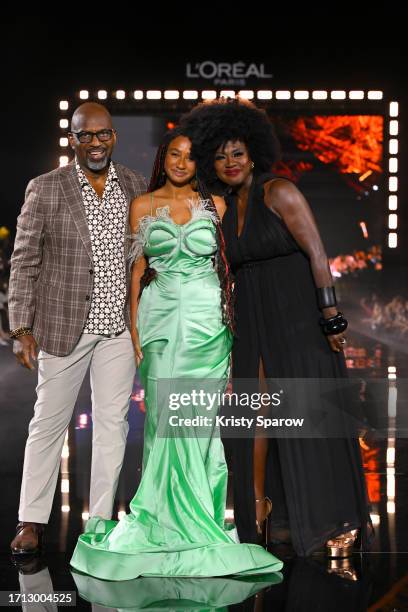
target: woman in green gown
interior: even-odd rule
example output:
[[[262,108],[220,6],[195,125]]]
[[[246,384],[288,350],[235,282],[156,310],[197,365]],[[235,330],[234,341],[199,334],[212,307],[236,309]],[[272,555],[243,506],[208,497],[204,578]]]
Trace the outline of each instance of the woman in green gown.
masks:
[[[142,479],[130,506],[130,513],[117,522],[91,517],[78,541],[70,563],[74,568],[95,577],[110,580],[127,580],[142,576],[212,577],[216,576],[266,574],[281,570],[282,562],[256,544],[240,544],[235,533],[224,524],[228,475],[222,442],[216,426],[210,427],[204,436],[200,428],[187,427],[175,434],[166,435],[169,412],[168,397],[160,391],[161,380],[174,392],[180,380],[194,379],[201,385],[224,389],[229,376],[231,345],[231,289],[220,221],[225,210],[224,199],[211,196],[195,178],[195,162],[190,158],[191,140],[177,129],[168,135],[158,152],[148,193],[132,201],[130,216],[132,234],[131,327],[136,359],[145,393],[146,411]],[[203,413],[189,405],[190,416]]]

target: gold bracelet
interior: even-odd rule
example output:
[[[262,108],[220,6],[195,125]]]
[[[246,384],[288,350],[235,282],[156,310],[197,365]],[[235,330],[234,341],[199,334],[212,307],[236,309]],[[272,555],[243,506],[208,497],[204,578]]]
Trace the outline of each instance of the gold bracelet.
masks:
[[[31,328],[27,327],[21,327],[11,331],[9,332],[10,337],[15,339],[21,336],[25,335],[29,335],[33,334]]]

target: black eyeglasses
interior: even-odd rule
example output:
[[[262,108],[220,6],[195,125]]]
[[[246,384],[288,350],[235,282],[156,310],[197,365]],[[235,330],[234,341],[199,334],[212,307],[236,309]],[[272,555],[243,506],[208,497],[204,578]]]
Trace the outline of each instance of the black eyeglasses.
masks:
[[[75,135],[80,143],[91,143],[95,135],[99,141],[103,142],[107,141],[111,139],[114,133],[114,129],[105,129],[95,132],[85,131],[73,132],[70,133]]]

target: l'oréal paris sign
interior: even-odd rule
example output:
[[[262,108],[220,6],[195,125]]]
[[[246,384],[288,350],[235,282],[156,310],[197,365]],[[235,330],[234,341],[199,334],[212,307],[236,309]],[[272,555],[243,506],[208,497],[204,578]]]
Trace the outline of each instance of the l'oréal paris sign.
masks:
[[[196,79],[204,79],[210,81],[215,85],[234,85],[245,86],[247,79],[264,79],[271,78],[274,75],[266,73],[264,64],[246,63],[241,61],[232,63],[221,62],[217,63],[212,61],[203,61],[205,62],[187,63],[186,68],[186,74],[187,78]]]

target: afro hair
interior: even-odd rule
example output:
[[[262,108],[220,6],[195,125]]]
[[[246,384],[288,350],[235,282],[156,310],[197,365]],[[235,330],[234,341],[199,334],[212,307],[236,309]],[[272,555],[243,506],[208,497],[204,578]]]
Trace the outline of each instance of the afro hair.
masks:
[[[196,160],[200,177],[213,189],[220,186],[214,168],[214,159],[216,150],[230,141],[241,141],[247,146],[250,157],[255,166],[255,173],[259,175],[271,172],[272,165],[279,159],[280,151],[279,143],[272,124],[264,110],[258,108],[253,104],[240,98],[232,99],[220,99],[199,104],[181,118],[180,125],[188,134],[192,142],[192,157]]]

